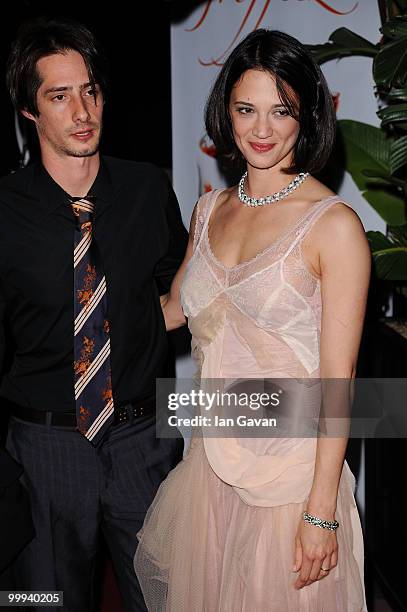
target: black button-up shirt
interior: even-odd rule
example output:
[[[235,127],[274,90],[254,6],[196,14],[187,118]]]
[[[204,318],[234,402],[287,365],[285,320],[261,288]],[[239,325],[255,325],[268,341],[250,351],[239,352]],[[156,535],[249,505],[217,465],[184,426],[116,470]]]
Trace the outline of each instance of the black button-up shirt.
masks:
[[[66,193],[50,176],[41,164],[35,164],[0,180],[0,367],[6,346],[12,354],[8,367],[3,367],[0,395],[17,404],[39,410],[75,411],[74,376],[73,249],[75,218]],[[107,288],[108,317],[110,325],[111,365],[114,402],[118,405],[149,396],[155,392],[155,378],[161,375],[166,355],[167,338],[158,295],[167,291],[185,252],[187,237],[176,198],[164,174],[155,166],[106,157],[102,157],[99,172],[89,194],[95,196],[95,212],[93,222],[93,234],[101,253]]]

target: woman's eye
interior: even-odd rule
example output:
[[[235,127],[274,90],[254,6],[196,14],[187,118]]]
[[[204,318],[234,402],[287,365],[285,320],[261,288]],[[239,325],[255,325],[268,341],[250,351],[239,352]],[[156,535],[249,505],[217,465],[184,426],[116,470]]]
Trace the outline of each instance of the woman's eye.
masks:
[[[238,109],[237,107],[237,112],[241,114],[248,114],[252,112],[254,110],[248,107],[239,107]]]
[[[289,113],[287,109],[280,109],[276,110],[276,115],[279,117],[286,117],[290,114]]]

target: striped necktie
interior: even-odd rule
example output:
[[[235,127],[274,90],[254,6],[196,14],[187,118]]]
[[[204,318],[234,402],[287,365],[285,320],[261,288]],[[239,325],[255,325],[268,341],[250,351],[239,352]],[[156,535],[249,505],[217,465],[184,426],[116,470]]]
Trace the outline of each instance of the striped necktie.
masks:
[[[90,196],[86,198],[70,198],[76,221],[74,244],[74,383],[77,425],[78,429],[92,444],[97,445],[112,422],[114,411],[111,380],[109,324],[107,317],[106,281],[103,273],[99,251],[95,242],[92,238],[92,219],[94,206]]]

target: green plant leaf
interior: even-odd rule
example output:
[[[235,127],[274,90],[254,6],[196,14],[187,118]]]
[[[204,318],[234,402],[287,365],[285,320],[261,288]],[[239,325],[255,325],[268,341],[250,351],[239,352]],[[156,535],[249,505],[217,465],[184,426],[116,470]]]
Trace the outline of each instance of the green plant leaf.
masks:
[[[377,50],[375,45],[366,39],[355,33],[347,28],[343,27],[337,29],[330,35],[329,40],[335,44],[343,46],[356,47],[362,48],[374,52]]]
[[[390,149],[390,172],[393,174],[407,163],[407,135],[396,140],[391,144]]]
[[[399,225],[405,223],[405,205],[403,197],[394,193],[397,187],[403,187],[403,181],[390,175],[390,147],[393,140],[387,137],[384,131],[374,126],[349,120],[342,120],[338,122],[344,146],[346,159],[346,167],[362,194],[369,203],[388,224]]]
[[[389,175],[389,163],[390,143],[392,142],[380,128],[367,124],[350,120],[341,120],[338,123],[345,150],[346,160],[346,166],[360,190],[365,191],[368,187],[368,179],[363,173],[364,169],[369,169],[377,175]]]
[[[331,34],[327,43],[316,45],[307,45],[307,47],[314,57],[317,62],[322,63],[333,59],[356,55],[375,57],[378,51],[378,47],[366,39],[345,28],[339,28]]]
[[[383,172],[379,172],[376,170],[366,169],[362,171],[363,175],[369,178],[369,184],[372,180],[376,183],[383,183],[395,186],[395,187],[404,188],[404,180],[392,176],[391,174]]]
[[[373,61],[373,74],[376,85],[380,88],[388,89],[393,86],[396,87],[403,87],[407,80],[407,32],[406,36],[393,42],[384,44],[380,49]]]
[[[403,281],[407,280],[407,247],[402,248],[386,249],[382,251],[378,251],[373,254],[373,258],[378,278],[388,280],[399,281]]]
[[[374,264],[378,277],[382,279],[402,281],[407,280],[407,242],[401,243],[398,241],[395,242],[393,238],[384,236],[381,232],[375,231],[368,231],[367,235],[372,253]],[[402,232],[406,231],[405,225],[401,231]]]
[[[393,246],[390,239],[386,235],[381,232],[376,230],[372,231],[366,232],[366,236],[369,242],[370,247],[373,253],[376,251],[380,251],[384,249],[389,249]]]
[[[406,209],[404,199],[389,191],[389,190],[377,188],[378,189],[369,189],[363,192],[363,196],[386,223],[393,226],[400,226],[406,222]]]
[[[407,246],[407,222],[402,225],[395,226],[391,225],[388,228],[388,238],[395,244],[401,246]]]
[[[388,94],[387,93],[387,98],[390,102],[397,101],[406,101],[407,103],[407,88],[392,88]]]
[[[381,109],[376,113],[382,121],[382,127],[389,125],[393,123],[402,122],[407,122],[407,103],[405,103],[392,105]]]
[[[407,0],[393,0],[394,4],[397,6],[401,13],[406,13],[407,11]]]
[[[379,231],[368,231],[366,233],[372,253],[393,247],[393,245],[391,241],[386,235]]]
[[[384,24],[380,29],[384,36],[388,38],[395,39],[401,37],[407,37],[407,16],[403,15],[399,15],[391,19]]]

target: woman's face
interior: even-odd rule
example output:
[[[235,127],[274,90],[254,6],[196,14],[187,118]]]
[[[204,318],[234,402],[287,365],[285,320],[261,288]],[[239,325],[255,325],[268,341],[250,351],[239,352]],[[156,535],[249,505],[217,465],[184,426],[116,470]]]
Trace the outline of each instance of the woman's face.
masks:
[[[274,79],[269,72],[251,69],[246,71],[232,89],[230,98],[229,109],[235,141],[237,146],[249,165],[260,169],[289,167],[292,161],[293,149],[299,133],[299,122],[288,114],[287,110],[280,100]]]

